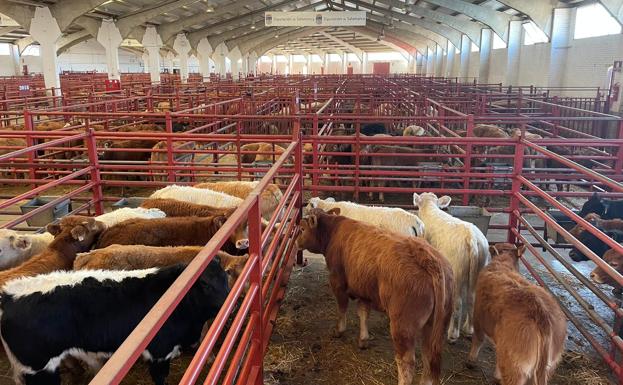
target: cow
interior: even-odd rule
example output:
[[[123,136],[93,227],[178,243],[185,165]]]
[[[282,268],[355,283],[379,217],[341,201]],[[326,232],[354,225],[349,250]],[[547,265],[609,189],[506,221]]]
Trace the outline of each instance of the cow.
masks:
[[[47,248],[54,238],[52,234],[45,232],[41,234],[18,232],[14,230],[6,229],[0,229],[0,270],[4,270],[19,265],[33,256],[40,253]]]
[[[532,378],[532,384],[546,385],[562,356],[566,334],[566,318],[556,300],[544,289],[531,283],[518,272],[518,261],[524,250],[524,246],[517,248],[510,244],[499,244],[491,247],[492,261],[479,275],[476,291],[476,299],[474,307],[474,331],[471,348],[468,359],[468,366],[474,366],[485,336],[492,340],[496,350],[496,366],[495,377],[505,385],[524,385]]]
[[[41,384],[60,385],[59,364],[65,357],[83,360],[96,372],[104,359],[110,357],[183,271],[185,265],[176,265],[167,268],[123,271],[90,270],[59,272],[14,280],[3,285],[0,302],[0,331],[5,351],[13,369],[16,384]],[[228,294],[227,275],[215,259],[210,263],[142,353],[144,360],[148,362],[150,375],[155,385],[165,385],[171,360],[179,355],[181,350],[189,348],[199,340],[204,323],[217,315]]]
[[[360,322],[359,347],[366,348],[368,339],[367,320],[370,308],[385,312],[390,318],[390,327],[398,370],[398,385],[411,385],[415,367],[415,346],[417,340],[421,340],[423,365],[422,384],[440,384],[441,354],[452,309],[453,282],[451,266],[441,254],[422,239],[398,234],[339,215],[339,207],[326,213],[320,209],[312,209],[309,216],[301,220],[302,231],[296,242],[299,248],[324,255],[330,274],[330,284],[338,303],[338,321],[335,336],[339,336],[346,330],[346,312],[349,298],[357,299]]]
[[[613,293],[616,295],[621,295],[623,292],[623,288],[618,284],[616,280],[600,267],[596,266],[590,274],[591,279],[595,282],[599,284],[605,284],[613,287]],[[610,249],[604,253],[602,259],[607,263],[615,270],[620,274],[623,274],[623,255],[612,249]]]
[[[446,257],[452,266],[454,275],[455,293],[454,311],[448,332],[449,341],[454,342],[459,338],[461,325],[465,335],[472,335],[472,318],[473,304],[478,274],[489,261],[490,257],[487,238],[474,224],[460,220],[441,210],[449,206],[451,199],[448,195],[438,198],[434,193],[424,193],[420,195],[413,193],[413,204],[420,209],[418,213],[426,229],[425,236],[426,240]]]

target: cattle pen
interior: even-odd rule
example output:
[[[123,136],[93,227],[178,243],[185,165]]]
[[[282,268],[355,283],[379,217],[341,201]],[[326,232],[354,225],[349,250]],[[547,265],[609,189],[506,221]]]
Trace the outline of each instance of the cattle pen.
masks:
[[[592,282],[588,275],[593,265],[602,268],[616,284],[623,286],[623,276],[569,232],[577,223],[621,255],[623,246],[577,213],[585,201],[596,193],[604,200],[623,199],[623,119],[608,112],[607,103],[597,89],[561,90],[463,82],[458,79],[409,75],[391,76],[298,76],[292,75],[203,83],[147,85],[136,82],[116,93],[92,89],[80,94],[72,87],[52,95],[37,93],[27,97],[6,93],[0,103],[0,211],[3,228],[39,231],[32,219],[66,201],[72,202],[66,214],[99,214],[171,184],[190,185],[205,181],[258,180],[256,187],[93,378],[92,384],[142,383],[128,374],[146,347],[236,227],[244,220],[249,220],[249,260],[196,351],[186,358],[175,380],[181,384],[261,384],[280,376],[284,383],[324,383],[330,383],[331,374],[303,358],[330,344],[339,346],[347,343],[325,340],[295,347],[300,366],[312,365],[308,374],[265,373],[265,362],[289,333],[273,334],[285,321],[301,327],[307,316],[318,334],[328,334],[296,295],[326,297],[325,282],[310,285],[311,273],[324,277],[318,258],[298,251],[295,242],[306,202],[312,197],[320,196],[413,210],[412,193],[431,192],[452,197],[454,206],[494,215],[487,234],[489,241],[527,244],[529,252],[521,261],[525,273],[556,296],[570,324],[569,348],[581,352],[584,367],[600,366],[591,383],[623,383],[622,308],[620,298],[606,287]],[[263,227],[259,197],[270,182],[280,185],[284,195],[271,219]],[[395,381],[394,366],[371,366],[376,369],[358,382],[347,380],[338,383],[389,383]],[[451,363],[454,379],[444,371],[444,383],[479,383],[492,374],[466,374]],[[474,128],[490,124],[516,132],[505,138],[475,137]],[[30,212],[21,213],[19,205],[38,196],[49,198]],[[580,250],[591,262],[571,262],[567,254],[570,247]],[[402,136],[403,129],[415,125],[424,128],[425,135]],[[366,130],[375,123],[386,127],[386,135],[370,136]],[[162,126],[159,132],[131,130],[142,123]],[[590,383],[581,377],[554,379],[555,383]],[[246,150],[244,145],[266,142],[265,150]],[[37,129],[49,121],[61,124],[54,130]],[[461,342],[443,355],[457,354],[467,343]],[[134,147],[114,147],[119,141],[134,141]],[[379,332],[378,345],[385,347],[387,336]],[[372,362],[364,351],[358,362]],[[574,374],[573,363],[565,363],[568,372]],[[554,212],[568,218],[563,225]],[[296,291],[287,284],[297,278]],[[291,320],[284,319],[282,304]],[[157,111],[164,102],[168,110]]]

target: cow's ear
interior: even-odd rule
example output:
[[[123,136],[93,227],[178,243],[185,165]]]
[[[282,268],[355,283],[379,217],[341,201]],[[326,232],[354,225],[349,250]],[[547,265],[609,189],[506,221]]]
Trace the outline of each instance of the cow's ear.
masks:
[[[490,245],[489,248],[490,253],[492,256],[496,256],[499,255],[499,252],[495,246],[496,245]]]
[[[221,215],[214,217],[214,224],[220,228],[221,227],[224,225],[227,219],[226,216],[222,215]]]
[[[54,236],[60,234],[61,230],[60,224],[56,223],[52,223],[54,224],[48,224],[46,228],[48,232]]]
[[[522,245],[518,247],[517,252],[517,256],[520,257],[524,254],[526,248],[525,244],[522,244]]]
[[[19,237],[14,237],[13,241],[12,239],[12,244],[14,248],[23,250],[27,250],[31,247],[32,243],[30,239],[26,237],[22,236],[17,236]]]
[[[331,209],[327,212],[329,215],[340,215],[341,211],[340,208],[336,207]]]
[[[419,207],[420,199],[420,198],[419,194],[415,193],[413,195],[413,202],[414,206]]]
[[[438,201],[438,207],[440,208],[444,208],[448,207],[451,201],[451,197],[450,197],[446,195],[441,197],[440,197]]]
[[[318,224],[318,219],[316,215],[310,215],[307,220],[310,228],[316,228]]]

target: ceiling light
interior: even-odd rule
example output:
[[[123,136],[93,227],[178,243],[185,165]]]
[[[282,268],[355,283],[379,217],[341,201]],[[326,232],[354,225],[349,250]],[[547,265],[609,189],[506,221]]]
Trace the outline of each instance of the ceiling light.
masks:
[[[280,36],[276,34],[274,37],[277,38]]]
[[[256,28],[255,21],[253,21],[250,27],[251,29],[255,29]]]
[[[210,13],[214,12],[214,8],[213,7],[208,5],[206,8],[206,12],[209,13]]]

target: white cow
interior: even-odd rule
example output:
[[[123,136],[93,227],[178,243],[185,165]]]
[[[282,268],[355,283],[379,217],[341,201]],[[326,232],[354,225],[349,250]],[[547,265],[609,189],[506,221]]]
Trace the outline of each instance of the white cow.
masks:
[[[24,262],[31,257],[43,251],[55,237],[47,232],[40,234],[18,232],[10,229],[0,229],[0,270],[4,270],[18,265]]]
[[[449,205],[451,200],[450,196],[443,196],[439,198],[434,193],[424,193],[420,195],[414,192],[413,199],[414,205],[419,208],[419,216],[426,227],[425,239],[448,259],[453,269],[455,284],[455,298],[454,309],[448,332],[449,341],[454,342],[459,338],[461,325],[465,334],[471,335],[473,331],[472,320],[473,307],[477,277],[480,271],[490,260],[488,242],[485,236],[476,226],[471,223],[460,220],[441,210]],[[464,317],[464,324],[460,323]]]
[[[140,208],[121,208],[95,217],[97,220],[103,223],[108,227],[110,227],[129,219],[153,219],[166,217],[165,213],[159,209],[155,208],[145,209],[147,208],[138,207]]]
[[[399,208],[395,208],[375,206],[366,206],[347,201],[336,202],[333,198],[328,198],[323,200],[318,197],[313,197],[309,201],[306,212],[313,208],[320,208],[327,211],[333,208],[340,208],[340,215],[356,220],[379,226],[383,229],[410,236],[418,236],[423,237],[425,232],[425,225],[416,215]]]
[[[175,185],[171,185],[158,190],[151,195],[150,198],[173,199],[220,208],[227,208],[238,207],[243,201],[242,199],[223,193],[203,188]]]

